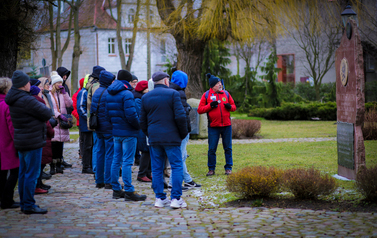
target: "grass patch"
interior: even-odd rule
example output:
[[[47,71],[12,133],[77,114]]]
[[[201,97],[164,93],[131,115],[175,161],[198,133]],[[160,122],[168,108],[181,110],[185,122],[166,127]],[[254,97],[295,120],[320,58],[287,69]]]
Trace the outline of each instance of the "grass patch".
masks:
[[[325,142],[308,142],[302,143],[298,142],[251,144],[233,144],[233,162],[234,164],[233,171],[236,171],[246,166],[265,165],[273,166],[283,169],[302,167],[308,168],[313,167],[331,175],[337,174],[337,146],[336,141],[329,141]],[[194,180],[203,185],[204,194],[210,203],[220,204],[237,198],[234,195],[226,191],[225,186],[226,175],[224,175],[224,169],[225,159],[223,150],[221,145],[218,147],[216,176],[206,177],[208,171],[207,164],[207,158],[208,144],[201,145],[188,145],[187,149],[190,156],[186,161],[187,166],[190,173]],[[356,200],[361,198],[361,194],[355,191],[355,181],[342,181],[338,180],[340,187],[343,191],[350,191],[342,193],[340,200]],[[365,141],[367,167],[377,164],[377,141]]]
[[[337,126],[335,121],[273,121],[265,120],[260,122],[262,123],[260,134],[259,135],[266,139],[289,138],[307,138],[330,137],[336,137],[337,133]]]
[[[70,139],[72,139],[76,141],[79,137],[79,134],[70,134]]]

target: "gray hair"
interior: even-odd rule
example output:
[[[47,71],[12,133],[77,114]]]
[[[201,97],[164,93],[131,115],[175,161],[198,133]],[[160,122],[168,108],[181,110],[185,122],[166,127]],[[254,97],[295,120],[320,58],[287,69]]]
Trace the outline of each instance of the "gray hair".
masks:
[[[10,89],[12,86],[12,82],[10,78],[5,77],[1,77],[0,80],[0,93],[3,94],[7,94],[7,93]]]

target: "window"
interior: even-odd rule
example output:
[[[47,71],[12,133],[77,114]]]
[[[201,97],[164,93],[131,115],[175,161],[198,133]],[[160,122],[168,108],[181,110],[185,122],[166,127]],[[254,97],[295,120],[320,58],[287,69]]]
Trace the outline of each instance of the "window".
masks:
[[[278,59],[277,66],[279,68],[281,68],[281,70],[278,75],[278,82],[289,83],[289,82],[294,83],[295,83],[295,63],[294,54],[288,54],[286,55],[278,55]]]
[[[365,63],[366,67],[366,71],[371,72],[371,71],[375,71],[375,59],[369,54],[367,54],[366,57],[366,61]]]
[[[108,54],[115,54],[115,38],[108,38]]]
[[[128,23],[133,23],[134,21],[135,13],[134,9],[130,8],[132,9],[129,9],[128,16]]]
[[[131,40],[133,39],[129,38],[126,38],[125,41],[125,54],[128,55],[130,54]]]
[[[161,60],[162,62],[166,62],[166,40],[164,39],[163,38],[160,42],[160,48]]]
[[[149,20],[152,25],[153,22],[154,14],[152,10],[150,10],[150,13]]]

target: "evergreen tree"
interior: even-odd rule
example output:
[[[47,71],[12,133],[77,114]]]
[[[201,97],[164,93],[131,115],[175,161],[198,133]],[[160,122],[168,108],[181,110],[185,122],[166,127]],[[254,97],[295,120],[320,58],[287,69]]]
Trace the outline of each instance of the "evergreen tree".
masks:
[[[230,65],[231,61],[228,57],[230,56],[230,51],[226,46],[228,42],[222,42],[217,39],[213,39],[208,41],[204,50],[203,56],[202,71],[201,76],[204,89],[208,86],[208,79],[206,76],[207,72],[222,79],[228,79],[232,72],[225,66]]]
[[[266,89],[266,96],[268,97],[268,101],[271,106],[274,107],[280,106],[280,101],[278,97],[278,88],[276,83],[277,77],[277,75],[281,69],[280,68],[276,68],[275,66],[277,62],[278,58],[275,51],[273,50],[271,54],[269,55],[268,60],[265,65],[261,67],[262,72],[267,73],[264,75],[260,76],[261,79],[265,79],[268,83]]]

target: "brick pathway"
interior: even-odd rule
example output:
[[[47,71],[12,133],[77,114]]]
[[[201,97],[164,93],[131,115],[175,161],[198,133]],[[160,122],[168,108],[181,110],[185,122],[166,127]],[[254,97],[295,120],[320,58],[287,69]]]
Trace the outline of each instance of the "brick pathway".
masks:
[[[150,183],[143,183],[136,181],[136,166],[133,175],[135,188],[138,192],[149,195],[145,202],[126,202],[121,199],[116,200],[112,199],[112,190],[96,189],[92,175],[82,174],[77,157],[77,144],[66,144],[65,149],[65,158],[74,164],[73,169],[66,169],[64,174],[54,175],[52,179],[45,182],[53,186],[49,194],[35,196],[38,205],[49,210],[47,215],[24,215],[18,210],[0,210],[0,237],[18,237],[25,236],[48,237],[224,237],[278,236],[287,237],[293,236],[308,237],[377,237],[377,214],[369,213],[346,213],[292,209],[240,208],[201,208],[199,204],[198,189],[188,191],[184,193],[183,197],[188,204],[188,208],[175,210],[168,207],[158,209],[153,206],[154,198]]]

